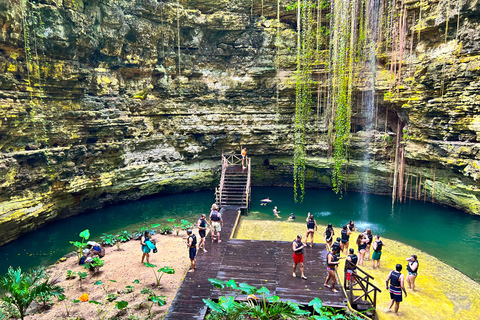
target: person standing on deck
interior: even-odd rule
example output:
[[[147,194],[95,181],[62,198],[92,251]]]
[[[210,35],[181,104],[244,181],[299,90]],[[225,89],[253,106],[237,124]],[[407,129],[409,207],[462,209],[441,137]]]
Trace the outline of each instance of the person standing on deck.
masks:
[[[412,255],[411,257],[406,259],[408,261],[407,268],[408,275],[407,276],[407,282],[410,290],[414,291],[415,287],[415,278],[416,280],[419,264],[419,263],[416,255]]]
[[[373,243],[372,247],[374,251],[372,254],[372,268],[375,268],[375,261],[377,261],[377,267],[380,268],[380,260],[383,246],[385,246],[385,243],[381,242],[379,234],[375,236],[376,241]]]
[[[193,272],[195,271],[196,263],[196,250],[197,240],[191,229],[188,229],[187,232],[188,237],[187,238],[187,246],[189,249],[189,257],[191,261],[191,269],[187,272]]]
[[[243,171],[246,167],[245,165],[246,161],[247,153],[247,148],[245,147],[241,150],[242,162],[242,169]]]
[[[343,251],[345,255],[347,255],[349,244],[349,237],[351,233],[351,232],[348,228],[347,230],[347,225],[344,225],[342,230],[341,233],[341,251]]]
[[[333,239],[334,234],[335,236],[334,230],[331,223],[329,223],[324,233],[324,238],[329,248],[331,248]]]
[[[339,248],[335,247],[331,251],[327,253],[327,277],[325,281],[324,286],[332,289],[333,292],[337,292],[339,291],[335,289],[336,279],[336,274],[335,272],[336,268],[340,262],[338,257],[337,256],[337,255]],[[328,285],[329,280],[331,280],[331,285]]]
[[[197,223],[197,226],[199,230],[200,240],[198,246],[198,248],[203,250],[204,252],[208,252],[207,251],[205,248],[206,241],[205,241],[207,225],[211,228],[210,224],[206,221],[206,215],[204,214],[202,214]]]
[[[306,280],[307,279],[304,274],[304,263],[303,248],[306,246],[302,243],[302,239],[301,235],[297,235],[297,238],[293,241],[292,245],[293,253],[293,258],[294,262],[293,267],[293,277],[296,277],[296,268],[297,264],[300,264],[301,278]]]
[[[393,305],[395,302],[395,308],[394,313],[398,313],[399,306],[402,299],[402,289],[405,294],[405,297],[407,297],[407,293],[404,286],[404,276],[401,272],[402,268],[402,265],[398,264],[396,266],[396,271],[391,271],[388,276],[386,280],[386,290],[390,289],[390,293],[391,301],[387,312],[390,312]],[[390,283],[390,288],[389,287],[389,281]]]
[[[218,244],[219,243],[221,242],[220,237],[220,233],[221,229],[223,226],[223,221],[222,216],[220,212],[218,212],[218,208],[217,204],[213,204],[211,212],[209,217],[209,221],[211,226],[211,234],[212,242],[214,242],[215,231],[216,232]]]
[[[310,234],[311,238],[311,242],[310,247],[313,247],[313,244],[314,232],[317,231],[318,227],[315,220],[314,221],[314,216],[309,212],[307,215],[306,221],[307,223],[307,230],[305,238],[305,245],[308,241],[308,237]]]

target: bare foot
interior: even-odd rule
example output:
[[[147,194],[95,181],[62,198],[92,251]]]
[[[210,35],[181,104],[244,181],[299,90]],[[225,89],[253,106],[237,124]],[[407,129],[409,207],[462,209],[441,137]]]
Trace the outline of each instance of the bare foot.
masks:
[[[207,250],[203,249],[203,252],[206,252],[204,253],[209,252]]]
[[[336,293],[339,291],[333,288],[332,290],[335,294]]]
[[[191,269],[187,272],[194,272],[194,269]]]
[[[218,243],[221,243],[221,240],[218,240]]]
[[[294,277],[296,277],[296,274],[294,273],[291,275]]]
[[[331,288],[331,286],[327,284],[324,284],[325,287]]]
[[[306,278],[303,274],[301,278],[305,280],[307,280],[307,276]]]

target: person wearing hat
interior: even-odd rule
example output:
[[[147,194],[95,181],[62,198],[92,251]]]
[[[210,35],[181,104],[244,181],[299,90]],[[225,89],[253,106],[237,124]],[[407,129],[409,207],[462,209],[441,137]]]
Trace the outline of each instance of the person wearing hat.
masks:
[[[189,249],[189,257],[191,261],[191,269],[187,272],[192,272],[195,270],[196,264],[196,250],[197,240],[191,229],[188,229],[187,232],[188,237],[187,238],[187,246]]]

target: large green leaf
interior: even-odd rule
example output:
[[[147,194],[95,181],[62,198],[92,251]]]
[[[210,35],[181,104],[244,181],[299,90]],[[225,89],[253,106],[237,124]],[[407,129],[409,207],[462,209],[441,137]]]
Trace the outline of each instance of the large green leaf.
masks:
[[[173,268],[166,266],[161,268],[157,271],[160,272],[162,272],[168,274],[174,274],[175,272],[175,270]]]
[[[209,278],[208,281],[214,286],[218,288],[223,289],[225,286],[225,282],[215,278]]]
[[[217,313],[223,314],[224,312],[223,308],[217,303],[211,300],[202,299],[203,301],[207,306],[209,308],[214,311],[219,312]]]
[[[144,265],[150,268],[156,268],[157,266],[153,264],[147,263],[145,261]]]
[[[90,233],[88,229],[87,229],[83,231],[78,235],[81,237],[85,239],[86,240],[88,240],[90,236]]]
[[[257,289],[256,287],[249,285],[246,283],[241,283],[238,285],[238,289],[240,289],[243,294],[252,294],[256,293]]]
[[[100,280],[98,280],[93,284],[96,285],[101,285],[104,283]]]
[[[234,289],[238,289],[236,288],[238,287],[234,279],[231,279],[229,280],[225,283],[226,287]]]
[[[270,291],[265,287],[261,287],[261,288],[257,290],[257,294],[261,294],[268,295],[270,294]]]
[[[313,307],[315,311],[316,312],[320,314],[322,313],[322,310],[321,310],[323,306],[322,300],[317,297],[314,298],[314,299],[309,302],[308,306],[313,306]]]
[[[116,301],[115,307],[120,310],[121,310],[127,307],[128,306],[128,302],[126,301],[118,301],[117,303]]]

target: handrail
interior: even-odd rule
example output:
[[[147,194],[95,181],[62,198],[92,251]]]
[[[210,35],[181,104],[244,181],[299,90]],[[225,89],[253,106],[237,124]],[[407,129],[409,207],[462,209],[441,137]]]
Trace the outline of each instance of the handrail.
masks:
[[[222,154],[222,169],[220,185],[219,189],[219,205],[221,208],[222,204],[222,193],[224,185],[225,175],[226,170],[228,166],[228,162],[225,157],[223,153]]]
[[[249,204],[250,188],[251,169],[251,163],[250,158],[247,158],[248,166],[247,180],[246,191],[245,189],[246,195],[246,207],[249,208]]]
[[[223,157],[226,159],[227,163],[227,165],[237,165],[241,164],[241,160],[242,160],[241,154],[222,154],[222,159]]]
[[[348,297],[351,304],[355,303],[363,298],[366,302],[368,299],[375,309],[376,307],[376,303],[377,291],[381,293],[381,290],[371,282],[374,278],[359,267],[347,259],[345,262],[344,275],[344,288],[348,288],[349,292]],[[356,267],[356,271],[351,274],[350,281],[347,287],[347,267]],[[353,291],[360,291],[364,293],[354,298]],[[366,276],[360,276],[357,272],[363,273]],[[356,284],[361,288],[353,288]],[[369,294],[373,292],[373,299]],[[352,284],[353,280],[356,283]],[[369,286],[373,288],[371,290]]]

